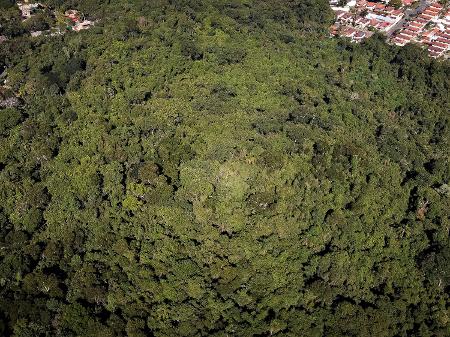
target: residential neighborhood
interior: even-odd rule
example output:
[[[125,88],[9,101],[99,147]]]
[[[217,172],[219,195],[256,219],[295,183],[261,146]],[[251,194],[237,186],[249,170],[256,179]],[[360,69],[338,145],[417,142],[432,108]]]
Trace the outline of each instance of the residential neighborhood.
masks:
[[[28,33],[33,37],[61,35],[68,31],[73,31],[78,32],[82,30],[88,29],[95,25],[96,22],[86,19],[84,15],[75,9],[70,9],[63,13],[61,13],[50,8],[46,4],[37,2],[33,3],[25,0],[24,2],[16,2],[17,7],[20,12],[20,16],[23,23],[26,24],[35,19],[41,20],[41,25],[37,24],[38,27],[45,27],[32,30]],[[1,35],[0,38],[0,43],[6,41],[9,37]]]
[[[93,21],[88,20],[83,17],[83,15],[76,10],[69,10],[64,13],[64,17],[69,19],[72,24],[67,26],[68,30],[78,31],[76,32],[83,30],[88,29],[95,24]]]
[[[36,19],[38,23],[30,27],[46,27],[42,29],[30,29],[24,34],[28,34],[34,38],[40,36],[50,36],[61,35],[70,31],[78,32],[82,30],[88,29],[95,25],[95,22],[87,19],[84,14],[74,9],[67,10],[63,13],[54,10],[41,3],[31,3],[26,1],[16,3],[16,7],[18,11],[17,15],[24,26]],[[16,107],[20,105],[21,100],[12,90],[8,85],[7,80],[7,71],[6,67],[0,67],[0,109],[7,108]],[[0,44],[11,39],[11,37],[4,35],[0,35]]]
[[[44,6],[40,3],[28,3],[28,1],[24,1],[26,2],[18,2],[17,5],[21,12],[22,18],[25,19],[23,20],[28,19],[38,12],[44,8]]]
[[[330,5],[336,15],[336,21],[330,28],[330,35],[335,36],[342,36],[350,38],[352,42],[358,43],[372,35],[377,31],[385,35],[388,42],[399,46],[403,46],[409,43],[415,43],[427,49],[431,57],[446,59],[450,57],[450,9],[434,0],[386,0],[375,2],[364,0],[343,1],[330,0]]]

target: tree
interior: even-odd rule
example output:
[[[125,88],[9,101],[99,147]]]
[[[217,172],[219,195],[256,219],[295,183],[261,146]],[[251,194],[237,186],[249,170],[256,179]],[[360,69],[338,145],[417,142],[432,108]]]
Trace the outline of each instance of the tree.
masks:
[[[35,39],[23,34],[0,46],[0,65],[6,69],[0,104],[7,98],[16,97],[19,104],[0,109],[0,334],[22,336],[349,336],[447,336],[449,294],[448,155],[449,63],[436,62],[414,46],[400,48],[386,44],[384,36],[376,34],[360,44],[329,38],[327,28],[333,18],[327,1],[157,1],[69,2],[56,0],[52,3],[61,10],[74,7],[100,19],[95,30]],[[16,13],[0,11],[1,16],[14,20]]]
[[[399,8],[403,6],[403,4],[401,0],[390,0],[389,3],[389,5],[393,7],[398,9]]]

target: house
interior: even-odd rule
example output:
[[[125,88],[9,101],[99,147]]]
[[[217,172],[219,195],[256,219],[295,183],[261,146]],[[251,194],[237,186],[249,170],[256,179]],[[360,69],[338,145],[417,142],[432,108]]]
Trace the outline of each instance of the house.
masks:
[[[32,4],[27,3],[23,3],[19,2],[18,4],[17,2],[18,7],[21,12],[21,15],[23,19],[27,19],[31,17],[38,9],[42,9],[43,8],[42,4],[38,3],[30,3]]]
[[[401,32],[401,34],[400,32],[397,36],[397,38],[401,38],[400,39],[408,42],[412,40],[412,36],[407,35]]]
[[[6,36],[2,35],[0,35],[0,44],[8,40],[8,38]]]
[[[409,26],[404,29],[407,30],[408,30],[416,34],[418,34],[421,30],[420,28],[413,26]]]
[[[445,45],[446,45],[446,48],[449,49],[450,47],[450,39],[438,38],[437,37],[436,41]]]
[[[371,36],[370,32],[366,32],[356,29],[352,27],[344,26],[341,32],[341,35],[351,39],[353,43],[354,42],[358,43],[360,42],[365,38]]]
[[[366,36],[366,33],[362,31],[357,31],[353,36],[353,41],[357,42],[361,42]]]
[[[345,27],[342,32],[342,34],[346,37],[352,38],[353,36],[357,31],[357,30],[351,27]]]
[[[336,36],[334,35],[338,35],[339,28],[338,24],[335,24],[331,26],[329,30],[331,35]]]
[[[423,18],[425,20],[430,21],[437,16],[435,16],[435,15],[423,12],[419,17],[419,18]]]
[[[340,10],[335,10],[334,12],[337,18],[338,19],[347,12]]]
[[[339,1],[337,0],[330,0],[329,2],[332,9],[335,10],[342,10],[348,12],[354,7],[356,6],[357,2],[356,0],[352,0],[348,1],[347,2],[344,6],[337,6],[339,5]]]
[[[435,46],[430,46],[428,49],[429,52],[435,54],[437,57],[442,56],[445,51],[446,50]]]
[[[361,9],[366,8],[367,4],[367,0],[357,0],[356,5],[357,8]]]
[[[397,19],[400,19],[404,16],[404,12],[400,10],[395,10],[395,9],[389,13],[391,17],[393,17]]]
[[[432,18],[437,18],[439,14],[439,11],[434,11],[427,9],[429,10],[425,10],[422,14],[423,15],[425,15]]]
[[[433,3],[429,8],[431,9],[435,9],[439,10],[439,11],[443,9],[443,6],[437,2]]]
[[[408,30],[403,30],[401,33],[402,35],[407,36],[412,39],[413,38],[418,35],[418,34],[412,31]]]
[[[430,31],[426,31],[422,33],[422,37],[426,39],[431,40],[432,38],[436,33],[436,31],[434,30],[428,30]]]
[[[449,49],[448,48],[448,44],[442,43],[437,41],[433,41],[432,44],[433,47],[441,48],[445,50]]]
[[[76,24],[73,28],[73,30],[78,32],[79,31],[83,30],[88,29],[95,24],[94,23],[94,22],[87,20],[82,21],[84,22],[80,22]]]
[[[343,12],[339,17],[338,15],[338,20],[343,23],[346,24],[354,23],[353,22],[354,20],[354,16],[351,14],[347,12]]]
[[[450,10],[448,10],[442,17],[439,21],[439,22],[445,26],[450,26]]]
[[[386,6],[384,4],[378,3],[377,3],[375,7],[375,10],[379,12],[381,12],[385,11]]]
[[[421,44],[430,46],[431,45],[431,41],[427,38],[421,38],[419,41]]]
[[[394,23],[395,21],[395,19],[388,16],[380,15],[381,14],[368,13],[366,17],[366,18],[371,19],[375,19],[378,21],[383,22]]]
[[[364,17],[359,17],[355,22],[356,25],[360,28],[366,28],[370,23],[372,21]]]
[[[75,23],[79,22],[80,18],[79,12],[76,10],[70,9],[72,10],[67,10],[64,14],[65,17],[69,19],[74,23]]]
[[[412,27],[417,28],[421,30],[426,24],[422,23],[424,22],[415,21],[411,21],[409,24],[409,27]]]
[[[428,12],[436,15],[437,14],[441,11],[442,8],[438,8],[431,6],[427,7],[425,10],[425,12]]]
[[[377,3],[371,2],[367,2],[366,7],[369,11],[371,11],[375,10],[375,9],[377,5]]]
[[[400,37],[396,36],[398,37],[396,37],[392,40],[395,45],[399,46],[403,46],[410,41],[405,40]]]
[[[429,55],[433,58],[437,58],[441,56],[441,53],[437,53],[432,51],[429,51]]]
[[[418,17],[415,19],[415,22],[417,22],[425,26],[429,21],[429,20]]]
[[[384,31],[388,30],[393,24],[394,23],[388,22],[381,22],[379,23],[377,28]]]
[[[415,0],[402,0],[402,5],[405,6],[411,6],[412,4],[413,2],[414,4]]]

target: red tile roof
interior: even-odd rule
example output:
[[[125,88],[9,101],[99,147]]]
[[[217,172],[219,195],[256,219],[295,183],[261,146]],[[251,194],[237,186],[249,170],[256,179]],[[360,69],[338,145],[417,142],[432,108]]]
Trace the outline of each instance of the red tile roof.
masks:
[[[438,3],[434,3],[429,7],[432,8],[442,9],[444,7],[440,4]]]
[[[450,45],[450,39],[439,37],[436,41],[446,44]]]
[[[441,53],[445,51],[445,49],[434,46],[431,46],[427,49],[430,51],[437,52]]]
[[[397,36],[400,38],[404,40],[409,41],[413,38],[412,37],[405,35],[401,33]]]
[[[417,33],[411,31],[405,30],[404,30],[400,33],[407,36],[410,36],[411,38],[418,35]]]
[[[434,58],[436,58],[442,55],[440,54],[442,53],[437,53],[432,51],[430,51],[430,56]]]
[[[415,20],[415,22],[422,23],[420,24],[425,24],[429,22],[429,21],[430,20],[426,19],[420,17],[417,17]]]
[[[409,30],[413,32],[420,32],[421,30],[420,28],[412,26],[408,26],[410,27],[405,28],[405,30]]]
[[[426,26],[425,25],[425,24],[415,21],[411,21],[409,24],[409,26],[420,27]]]
[[[435,11],[428,9],[426,10],[421,14],[423,14],[433,16],[433,17],[438,15],[439,14],[439,10]]]
[[[432,46],[441,48],[445,49],[449,46],[448,45],[440,42],[434,41],[433,40]]]
[[[423,18],[427,20],[430,20],[436,16],[425,13],[422,13],[419,17],[419,18]]]

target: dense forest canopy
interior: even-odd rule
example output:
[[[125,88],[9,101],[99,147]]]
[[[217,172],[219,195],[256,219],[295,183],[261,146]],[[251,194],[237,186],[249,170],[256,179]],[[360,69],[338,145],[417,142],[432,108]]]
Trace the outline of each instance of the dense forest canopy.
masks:
[[[3,104],[0,114],[0,335],[21,337],[48,336],[432,336],[450,336],[449,153],[450,70],[448,62],[433,61],[417,46],[392,47],[376,35],[359,46],[328,37],[327,27],[334,19],[326,0],[230,0],[75,1],[51,0],[45,3],[58,10],[77,9],[99,22],[89,31],[32,39],[9,1],[2,0],[2,28],[10,39],[0,45],[0,76],[6,80],[0,101],[15,97],[15,104]]]

